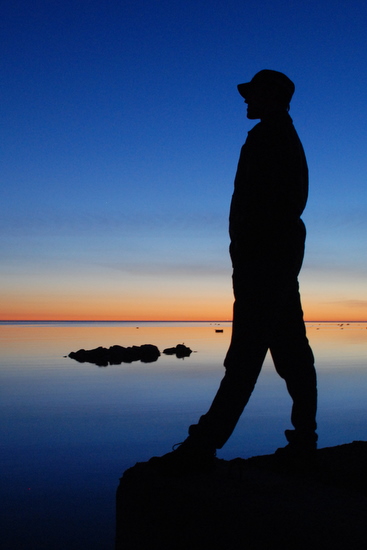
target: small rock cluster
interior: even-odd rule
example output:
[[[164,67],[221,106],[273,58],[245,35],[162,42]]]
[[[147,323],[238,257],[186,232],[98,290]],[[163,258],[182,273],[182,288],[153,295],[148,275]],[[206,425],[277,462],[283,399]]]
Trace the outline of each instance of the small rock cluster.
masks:
[[[117,345],[112,346],[109,348],[100,347],[89,350],[81,349],[75,352],[69,353],[68,357],[82,363],[87,362],[95,364],[99,366],[117,365],[123,363],[131,363],[135,361],[139,361],[146,363],[155,362],[161,354],[157,346],[150,344],[145,344],[140,346],[125,347]],[[174,355],[178,358],[188,357],[192,353],[191,349],[182,344],[178,344],[176,347],[164,349],[163,353],[169,355]]]

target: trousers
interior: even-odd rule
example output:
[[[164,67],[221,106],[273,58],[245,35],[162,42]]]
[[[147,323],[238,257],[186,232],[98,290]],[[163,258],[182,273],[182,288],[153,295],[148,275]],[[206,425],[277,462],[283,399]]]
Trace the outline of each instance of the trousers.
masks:
[[[299,290],[298,275],[303,259],[303,248],[295,259],[287,265],[282,257],[282,262],[263,262],[259,269],[235,266],[233,272],[233,285],[234,297],[232,333],[230,345],[224,361],[225,373],[215,397],[207,413],[202,416],[197,424],[190,427],[189,433],[195,432],[217,449],[222,448],[232,433],[252,393],[261,370],[267,351],[270,350],[276,371],[285,381],[287,389],[292,399],[291,421],[299,437],[316,438],[317,383],[313,352],[307,339]]]

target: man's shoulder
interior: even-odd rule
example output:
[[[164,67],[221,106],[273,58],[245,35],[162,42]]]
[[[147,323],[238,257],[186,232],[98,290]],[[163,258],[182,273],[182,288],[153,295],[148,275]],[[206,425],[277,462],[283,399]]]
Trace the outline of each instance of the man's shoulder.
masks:
[[[261,121],[260,120],[254,127],[248,131],[248,136],[256,135],[258,133],[263,131],[263,127],[264,123]]]
[[[260,139],[268,133],[268,129],[264,126],[264,122],[260,121],[250,130],[249,130],[246,142],[251,142]]]
[[[248,147],[253,147],[257,148],[263,144],[264,145],[270,141],[273,141],[273,136],[277,133],[272,126],[263,121],[259,121],[248,133],[248,136],[245,145],[247,144]]]
[[[248,133],[248,137],[250,141],[268,141],[273,142],[274,140],[278,142],[284,139],[290,139],[295,138],[297,134],[291,118],[287,113],[283,116],[271,117],[261,121],[252,128]]]

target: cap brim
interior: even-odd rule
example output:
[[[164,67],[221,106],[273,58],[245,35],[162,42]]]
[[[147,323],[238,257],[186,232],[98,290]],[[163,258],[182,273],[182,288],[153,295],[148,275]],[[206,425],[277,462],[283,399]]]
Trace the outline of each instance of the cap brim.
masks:
[[[239,84],[237,87],[238,91],[243,98],[245,98],[248,96],[250,87],[250,83],[242,83],[244,84]]]

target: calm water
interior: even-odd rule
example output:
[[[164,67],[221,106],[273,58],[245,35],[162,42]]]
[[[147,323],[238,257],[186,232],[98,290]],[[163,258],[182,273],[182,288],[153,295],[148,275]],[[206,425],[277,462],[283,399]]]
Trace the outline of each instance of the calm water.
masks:
[[[115,492],[121,475],[128,467],[170,450],[173,443],[184,440],[188,426],[207,410],[223,374],[222,362],[230,340],[230,324],[181,323],[0,323],[1,429],[1,501],[3,505],[1,532],[6,533],[4,550],[75,550],[113,550]],[[367,323],[345,324],[308,324],[308,335],[316,357],[319,383],[319,447],[325,447],[367,438]],[[222,458],[246,457],[274,452],[277,447],[286,444],[282,432],[289,427],[290,401],[283,382],[275,373],[271,361],[267,358],[255,391],[232,438],[217,455]],[[183,342],[196,352],[184,360],[162,355],[156,363],[144,364],[140,362],[104,367],[78,363],[64,356],[71,351],[118,344],[123,346],[140,345],[147,343],[156,344],[160,350]],[[215,333],[216,328],[222,328],[224,333]]]

